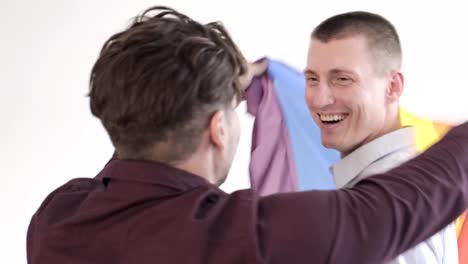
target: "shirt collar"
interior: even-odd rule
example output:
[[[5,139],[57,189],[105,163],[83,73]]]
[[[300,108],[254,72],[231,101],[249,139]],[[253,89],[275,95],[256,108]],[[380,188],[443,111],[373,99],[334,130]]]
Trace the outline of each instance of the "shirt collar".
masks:
[[[405,127],[384,135],[358,148],[336,163],[331,168],[335,180],[336,186],[344,186],[356,177],[371,164],[382,157],[387,155],[400,149],[410,147],[415,145],[415,132],[413,127]]]
[[[126,160],[120,160],[113,157],[96,177],[98,179],[104,180],[105,179],[116,179],[147,184],[162,185],[184,191],[190,189],[205,185],[212,185],[207,180],[201,177],[165,164],[156,162],[148,161]]]

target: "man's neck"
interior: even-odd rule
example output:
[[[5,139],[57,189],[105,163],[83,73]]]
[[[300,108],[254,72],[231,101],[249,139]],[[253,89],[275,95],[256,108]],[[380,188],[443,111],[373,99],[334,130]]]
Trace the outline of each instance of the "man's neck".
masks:
[[[397,130],[402,128],[402,125],[399,119],[399,118],[395,120],[395,121],[388,125],[383,127],[380,131],[366,138],[359,144],[355,147],[349,151],[340,153],[341,159],[342,159],[353,152],[357,149],[373,141],[374,140],[386,135]]]
[[[213,184],[217,185],[217,181],[215,176],[213,172],[210,168],[213,168],[212,164],[209,160],[195,156],[192,156],[192,157],[186,160],[173,164],[171,165],[174,167],[188,172],[194,175],[201,177],[205,179],[212,184]]]
[[[204,178],[209,182],[213,184],[217,184],[215,174],[213,168],[214,168],[214,164],[212,160],[208,154],[202,155],[196,152],[189,157],[183,160],[177,161],[170,161],[161,157],[160,153],[168,152],[168,149],[164,149],[165,145],[161,144],[153,149],[143,153],[139,155],[132,155],[127,152],[121,150],[116,152],[113,156],[122,159],[143,160],[156,162],[165,164],[174,168],[182,170],[194,175]]]

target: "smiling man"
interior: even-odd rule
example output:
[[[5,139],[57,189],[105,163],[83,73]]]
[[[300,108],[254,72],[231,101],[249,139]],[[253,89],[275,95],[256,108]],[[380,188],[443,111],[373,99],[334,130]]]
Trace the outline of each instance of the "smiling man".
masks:
[[[440,142],[407,163],[389,172],[362,180],[352,188],[344,190],[291,192],[260,197],[252,188],[226,194],[219,187],[228,174],[238,144],[240,125],[235,108],[253,77],[263,73],[267,67],[265,61],[249,65],[225,28],[218,22],[202,24],[170,7],[151,7],[136,17],[129,27],[111,36],[105,43],[90,73],[90,111],[100,120],[118,154],[95,176],[72,179],[49,194],[32,217],[27,234],[27,260],[29,264],[97,263],[142,264],[165,263],[215,264],[318,263],[344,263],[375,264],[391,259],[434,234],[453,220],[468,207],[468,122],[453,129]],[[310,171],[310,178],[317,174]]]
[[[402,55],[399,37],[393,25],[386,19],[378,15],[366,12],[350,12],[331,17],[317,26],[312,35],[305,74],[307,86],[306,99],[313,118],[320,128],[323,146],[338,150],[343,158],[331,168],[338,188],[351,187],[362,178],[391,169],[417,155],[417,151],[413,128],[401,126],[399,115],[399,99],[403,91],[404,79],[401,69]],[[444,230],[395,259],[393,263],[412,263],[416,264],[427,263],[458,263],[455,225],[450,225]]]

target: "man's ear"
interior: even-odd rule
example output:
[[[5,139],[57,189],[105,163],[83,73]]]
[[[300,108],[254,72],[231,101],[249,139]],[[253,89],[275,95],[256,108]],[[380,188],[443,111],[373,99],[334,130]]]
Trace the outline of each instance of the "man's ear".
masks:
[[[225,113],[222,111],[216,111],[211,117],[208,130],[209,132],[209,139],[212,144],[216,147],[220,149],[224,149],[226,140],[226,135],[225,120]]]
[[[398,101],[402,94],[404,89],[404,77],[402,73],[398,71],[396,71],[391,73],[391,77],[389,85],[387,88],[386,92],[386,96],[387,102],[392,103]]]

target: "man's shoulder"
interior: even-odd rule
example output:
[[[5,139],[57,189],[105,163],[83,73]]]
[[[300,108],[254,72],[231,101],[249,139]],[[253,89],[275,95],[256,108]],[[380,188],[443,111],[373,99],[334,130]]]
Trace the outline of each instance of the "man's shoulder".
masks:
[[[247,254],[254,256],[254,251],[245,248],[228,246],[234,243],[252,244],[249,248],[254,248],[257,198],[253,190],[239,190],[229,195],[213,185],[201,185],[181,191],[167,186],[147,184],[136,184],[124,181],[117,181],[107,184],[104,179],[74,179],[53,191],[44,201],[34,216],[28,229],[28,255],[39,256],[38,252],[44,255],[49,254],[51,259],[75,259],[79,251],[79,257],[88,257],[114,259],[131,259],[138,263],[157,252],[165,252],[166,259],[186,259],[178,248],[190,249],[194,256],[204,251],[206,243],[216,243],[222,250],[206,252],[219,263],[224,255],[243,256]],[[73,248],[77,250],[66,256],[58,256],[52,245],[59,245],[64,248]],[[138,241],[143,247],[127,241]],[[126,250],[116,250],[122,246]],[[204,260],[193,263],[206,263]],[[49,243],[40,243],[46,239]]]
[[[376,160],[363,170],[360,177],[366,177],[371,175],[376,174],[382,173],[392,169],[404,163],[417,156],[419,153],[415,146],[410,146],[408,147],[402,148],[394,151],[384,156],[383,156]]]
[[[43,201],[38,209],[36,214],[44,210],[49,206],[51,202],[55,200],[57,196],[64,196],[68,197],[69,194],[78,193],[84,194],[85,193],[100,189],[103,187],[101,181],[97,179],[93,178],[74,178],[65,183],[58,187],[50,193],[47,196]]]

